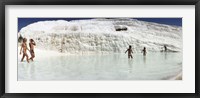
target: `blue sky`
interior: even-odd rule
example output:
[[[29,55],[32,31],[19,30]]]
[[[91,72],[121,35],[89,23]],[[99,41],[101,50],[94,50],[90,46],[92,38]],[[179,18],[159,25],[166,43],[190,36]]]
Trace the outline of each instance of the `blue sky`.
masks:
[[[69,21],[74,20],[93,19],[91,18],[18,18],[18,32],[24,27],[35,22],[49,20],[65,20]],[[133,18],[136,19],[143,21],[152,22],[163,24],[171,25],[182,26],[182,18]]]
[[[136,19],[144,21],[153,22],[163,24],[171,25],[182,26],[182,18],[134,18]]]

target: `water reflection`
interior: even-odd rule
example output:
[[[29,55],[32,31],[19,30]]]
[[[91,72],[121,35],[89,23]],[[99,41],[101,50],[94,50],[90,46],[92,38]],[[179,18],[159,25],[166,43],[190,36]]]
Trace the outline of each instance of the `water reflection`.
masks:
[[[133,65],[133,59],[128,59],[129,71],[129,73],[132,73]]]
[[[167,59],[167,52],[164,52],[164,55],[166,61]]]
[[[146,56],[143,56],[143,62],[145,66],[146,64]]]
[[[133,80],[138,79],[136,80],[145,79],[163,79],[163,77],[170,77],[170,75],[176,74],[182,69],[182,65],[177,63],[183,62],[181,56],[177,53],[148,53],[148,55],[144,56],[140,54],[133,54],[134,58],[132,59],[128,59],[126,54],[117,54],[95,55],[73,55],[65,56],[49,57],[45,59],[39,60],[36,58],[34,62],[30,62],[29,64],[25,62],[21,63],[19,62],[18,68],[18,72],[19,80],[86,80],[105,79],[109,80],[118,79],[128,79]],[[177,64],[179,65],[175,66],[173,66]]]
[[[17,66],[20,67],[20,70],[18,68],[18,75],[19,74],[21,74],[21,72],[19,72],[19,71],[23,70],[23,74],[24,78],[29,79],[27,80],[31,79],[35,79],[34,75],[35,76],[34,74],[35,72],[34,64],[36,63],[29,62],[31,63],[23,62],[19,62],[21,63]]]
[[[28,68],[29,70],[28,71],[29,79],[35,79],[35,74],[34,76],[35,72],[35,63],[33,62],[30,67],[29,65]]]

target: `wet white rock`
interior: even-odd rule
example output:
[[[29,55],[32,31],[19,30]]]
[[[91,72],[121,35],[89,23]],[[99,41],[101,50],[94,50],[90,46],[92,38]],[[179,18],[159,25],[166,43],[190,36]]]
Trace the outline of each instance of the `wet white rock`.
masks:
[[[51,50],[64,53],[100,53],[104,52],[113,53],[122,53],[127,49],[129,45],[132,45],[134,52],[141,52],[144,46],[149,51],[159,51],[163,50],[163,46],[167,44],[167,48],[171,51],[182,51],[182,27],[173,26],[167,25],[148,22],[141,21],[133,19],[92,19],[90,20],[81,20],[67,21],[63,20],[51,21],[43,21],[34,23],[27,26],[21,29],[19,33],[24,37],[34,39],[37,45],[37,49]],[[115,30],[118,29],[123,29],[121,30]]]

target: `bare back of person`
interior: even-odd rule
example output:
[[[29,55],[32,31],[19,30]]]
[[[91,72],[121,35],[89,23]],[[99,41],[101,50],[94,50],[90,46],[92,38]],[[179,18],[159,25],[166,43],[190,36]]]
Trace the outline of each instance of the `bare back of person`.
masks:
[[[132,49],[127,49],[128,51],[128,55],[132,55]]]

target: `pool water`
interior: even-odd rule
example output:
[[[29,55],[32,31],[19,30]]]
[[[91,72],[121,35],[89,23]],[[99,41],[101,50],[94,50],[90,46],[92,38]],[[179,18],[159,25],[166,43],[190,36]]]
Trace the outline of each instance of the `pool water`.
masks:
[[[64,80],[119,80],[168,80],[173,77],[182,72],[182,55],[183,54],[179,53],[151,52],[153,53],[149,53],[145,56],[144,56],[140,53],[133,54],[133,59],[128,59],[128,58],[127,54],[100,54],[80,55],[76,55],[54,56],[50,56],[46,58],[40,59],[35,58],[35,61],[30,63],[24,62],[20,62],[20,60],[18,60],[18,80],[22,81],[27,80],[59,80],[57,81]]]

